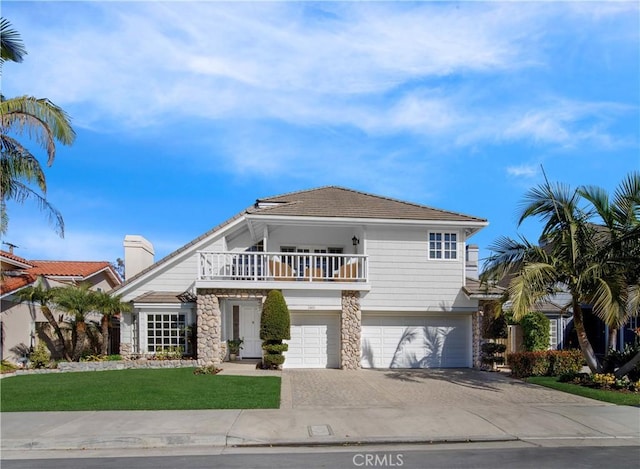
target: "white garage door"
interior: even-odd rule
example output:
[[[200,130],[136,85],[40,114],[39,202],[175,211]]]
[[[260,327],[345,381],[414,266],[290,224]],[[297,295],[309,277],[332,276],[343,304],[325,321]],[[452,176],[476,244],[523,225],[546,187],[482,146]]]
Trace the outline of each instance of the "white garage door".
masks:
[[[467,315],[463,316],[386,316],[362,315],[362,368],[430,368],[453,367],[472,367],[471,351],[471,317]]]
[[[286,358],[283,367],[288,368],[339,368],[339,316],[335,314],[320,315],[314,312],[313,314],[291,314],[291,338],[288,342],[289,348],[285,354]]]

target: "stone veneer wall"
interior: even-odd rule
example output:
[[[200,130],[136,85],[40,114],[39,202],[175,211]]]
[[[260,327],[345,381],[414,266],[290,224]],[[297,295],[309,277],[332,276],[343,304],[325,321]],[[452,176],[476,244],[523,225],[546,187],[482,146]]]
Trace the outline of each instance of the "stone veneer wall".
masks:
[[[119,354],[123,357],[128,357],[132,355],[132,343],[120,342],[120,349]]]
[[[342,291],[342,298],[341,327],[341,369],[359,369],[361,366],[361,322],[360,293],[357,291]]]
[[[197,299],[197,351],[198,363],[201,365],[215,365],[219,364],[225,360],[227,353],[227,344],[221,342],[222,334],[222,322],[220,304],[219,299],[224,298],[244,299],[261,298],[267,296],[268,290],[211,289],[198,290]]]
[[[206,290],[198,293],[196,302],[197,306],[196,314],[197,332],[197,350],[198,364],[205,366],[210,365],[216,365],[221,363],[220,357],[221,327],[221,312],[218,297],[210,290]]]
[[[62,372],[85,371],[100,371],[111,370],[134,369],[157,368],[176,368],[193,367],[197,366],[196,360],[148,360],[142,359],[140,360],[124,360],[96,362],[59,362],[57,366],[58,371]]]
[[[474,368],[481,368],[482,366],[481,346],[482,340],[482,331],[483,311],[477,311],[472,314],[472,359]]]

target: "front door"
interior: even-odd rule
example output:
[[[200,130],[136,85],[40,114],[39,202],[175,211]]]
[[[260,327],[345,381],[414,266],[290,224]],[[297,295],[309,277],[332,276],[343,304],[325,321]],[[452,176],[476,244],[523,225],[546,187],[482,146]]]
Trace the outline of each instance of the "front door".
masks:
[[[260,307],[258,302],[241,302],[239,305],[239,338],[244,340],[240,353],[240,357],[245,358],[261,358],[262,356],[260,333],[260,318],[261,314]]]

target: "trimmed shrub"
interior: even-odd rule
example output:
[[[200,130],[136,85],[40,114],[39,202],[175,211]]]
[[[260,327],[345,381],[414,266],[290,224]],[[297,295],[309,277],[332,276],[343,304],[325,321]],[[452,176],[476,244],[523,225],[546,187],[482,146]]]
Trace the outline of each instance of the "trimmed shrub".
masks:
[[[496,354],[504,353],[506,349],[506,345],[491,342],[487,342],[482,344],[481,348],[482,354],[482,363],[489,365],[493,369],[495,369],[496,365],[505,363],[504,357],[500,356],[496,356]]]
[[[511,370],[514,377],[521,378],[532,376],[556,376],[577,374],[583,366],[583,359],[580,351],[575,350],[559,351],[547,351],[523,352],[511,353],[507,355],[507,363]]]
[[[523,345],[527,351],[542,351],[548,349],[550,341],[550,321],[542,312],[530,312],[521,319],[520,323],[523,329]]]
[[[29,354],[30,367],[34,368],[44,368],[48,366],[50,362],[50,354],[44,341],[39,341],[34,351]]]
[[[262,309],[260,332],[260,337],[263,341],[263,364],[265,368],[277,368],[284,363],[285,359],[282,353],[288,350],[288,345],[282,343],[283,340],[290,339],[290,314],[284,298],[281,292],[277,290],[272,290],[268,294]]]
[[[277,290],[271,290],[268,294],[263,306],[261,318],[260,337],[263,341],[281,340],[290,339],[290,314],[285,300],[281,292]]]
[[[288,344],[265,344],[261,347],[267,354],[271,354],[280,353],[288,351]]]
[[[285,360],[285,356],[281,354],[265,354],[263,358],[263,360],[265,367],[270,368],[276,368],[283,364]]]
[[[551,376],[560,376],[580,372],[584,363],[584,358],[580,350],[568,350],[564,351],[550,351],[546,352],[550,355],[550,368],[549,372]]]

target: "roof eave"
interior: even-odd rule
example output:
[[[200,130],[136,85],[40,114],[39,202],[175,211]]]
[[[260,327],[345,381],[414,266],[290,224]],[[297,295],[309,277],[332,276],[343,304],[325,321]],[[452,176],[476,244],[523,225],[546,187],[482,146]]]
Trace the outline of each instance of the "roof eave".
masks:
[[[407,219],[372,218],[364,217],[325,217],[292,215],[288,216],[282,215],[269,215],[257,213],[253,213],[245,215],[248,220],[253,220],[287,222],[322,225],[330,221],[337,224],[358,225],[367,224],[386,225],[391,224],[405,226],[409,225],[414,226],[451,226],[472,227],[478,230],[485,227],[490,223],[486,220],[481,219],[473,220],[451,220]]]

